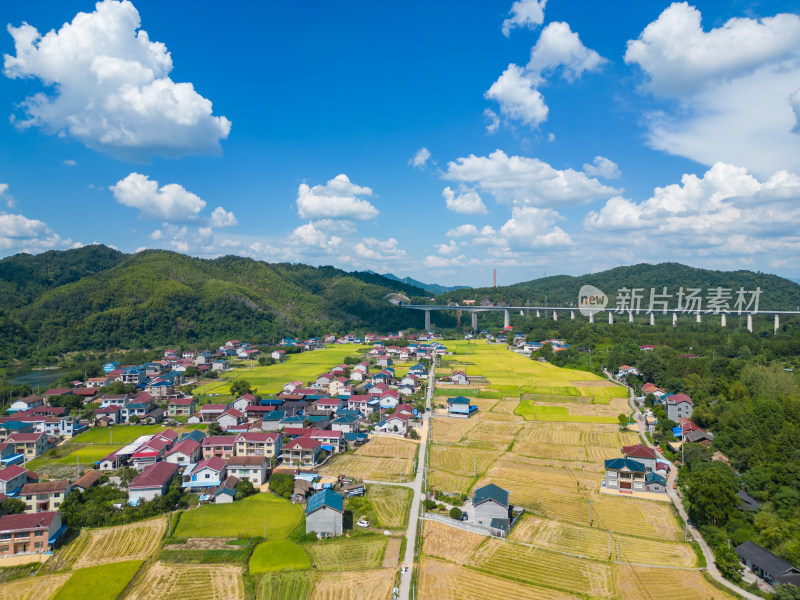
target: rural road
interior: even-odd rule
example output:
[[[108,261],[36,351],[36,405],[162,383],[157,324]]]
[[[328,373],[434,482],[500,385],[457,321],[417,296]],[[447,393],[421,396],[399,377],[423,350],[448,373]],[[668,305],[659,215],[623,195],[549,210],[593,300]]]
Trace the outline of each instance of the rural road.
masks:
[[[401,562],[409,567],[405,573],[401,573],[399,596],[400,600],[411,600],[411,584],[416,547],[416,542],[421,503],[423,498],[422,488],[425,472],[426,451],[430,429],[430,417],[432,413],[427,410],[423,413],[422,420],[423,425],[420,440],[416,477],[410,485],[413,491],[412,503],[410,508],[406,539],[405,555]],[[434,358],[429,375],[426,403],[426,409],[430,409],[433,395],[435,376],[435,360]]]
[[[741,588],[723,577],[716,566],[714,556],[712,551],[700,533],[690,522],[677,490],[673,488],[677,475],[677,469],[672,466],[667,481],[667,494],[686,524],[687,530],[692,539],[697,541],[701,549],[707,565],[707,571],[714,580],[745,598],[749,600],[763,600],[762,598]],[[645,422],[644,415],[635,403],[633,389],[627,386],[629,393],[629,403],[639,428],[640,437],[648,447],[655,448],[645,434]],[[606,373],[611,380],[610,374]]]

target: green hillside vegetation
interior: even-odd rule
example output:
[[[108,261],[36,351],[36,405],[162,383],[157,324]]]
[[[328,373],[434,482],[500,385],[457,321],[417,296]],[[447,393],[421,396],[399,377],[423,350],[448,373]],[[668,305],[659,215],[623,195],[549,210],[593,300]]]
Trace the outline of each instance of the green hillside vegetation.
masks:
[[[383,300],[386,294],[397,291],[416,298],[426,294],[423,290],[368,273],[350,274],[332,267],[317,268],[296,264],[270,264],[246,258],[228,256],[208,261],[167,251],[149,250],[129,256],[98,245],[62,252],[48,252],[37,256],[17,255],[0,261],[0,298],[4,299],[0,313],[0,358],[42,358],[77,350],[100,351],[123,348],[147,348],[181,345],[204,346],[234,337],[257,343],[274,342],[286,334],[301,337],[362,329],[388,331],[421,325],[423,315],[406,311]]]

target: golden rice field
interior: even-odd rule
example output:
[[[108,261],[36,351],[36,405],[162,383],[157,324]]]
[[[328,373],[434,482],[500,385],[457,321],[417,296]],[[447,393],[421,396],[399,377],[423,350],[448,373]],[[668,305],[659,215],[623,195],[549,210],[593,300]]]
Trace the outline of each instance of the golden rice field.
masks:
[[[607,560],[609,556],[609,543],[612,550],[617,543],[623,556],[632,562],[641,561],[644,556],[649,564],[684,567],[694,567],[697,561],[695,553],[690,544],[679,542],[668,542],[656,539],[637,537],[615,533],[612,540],[608,532],[597,528],[591,528],[575,525],[565,522],[537,518],[528,514],[515,526],[510,535],[510,539],[548,548],[586,556],[600,560]]]
[[[136,581],[125,600],[234,600],[244,598],[244,589],[240,567],[219,564],[209,565],[168,564],[156,562],[147,569],[143,576]]]
[[[341,573],[325,573],[320,575],[315,584],[309,600],[360,600],[365,598],[388,599],[394,584],[396,569],[374,569],[363,571],[352,571]]]
[[[490,412],[497,413],[512,415],[519,404],[519,399],[508,399],[504,398],[504,399],[496,403]]]
[[[330,541],[316,542],[304,545],[303,548],[311,558],[316,569],[324,570],[345,571],[374,568],[379,566],[382,560],[387,541],[384,537],[368,537],[353,540],[342,538]]]
[[[501,454],[501,452],[475,449],[463,446],[439,445],[431,445],[430,454],[430,468],[440,469],[456,474],[467,476],[484,473]]]
[[[19,579],[0,585],[0,600],[47,600],[51,599],[70,577],[71,573],[63,573],[33,578],[29,577]]]
[[[478,421],[474,419],[456,419],[445,417],[434,417],[431,421],[431,434],[432,440],[438,443],[445,442],[457,442],[463,439],[467,432],[477,425]]]
[[[66,548],[62,560],[68,562],[74,558],[73,568],[77,569],[107,563],[131,560],[143,560],[149,557],[157,548],[166,529],[167,523],[166,518],[160,517],[135,523],[119,526],[94,529],[84,529],[78,538]]]
[[[413,463],[412,459],[391,458],[350,454],[343,454],[335,457],[318,470],[321,474],[338,476],[344,474],[357,479],[402,482],[406,482],[412,479],[413,469]]]
[[[465,564],[479,546],[486,540],[484,536],[453,527],[434,521],[425,521],[422,536],[423,541],[422,554],[438,557],[460,564]]]
[[[666,577],[663,569],[617,565],[613,568],[616,587],[620,593],[621,600],[640,600],[643,596],[642,588],[647,587],[647,597],[658,600],[731,600],[733,597],[717,588],[707,581],[699,571],[695,570],[670,571]]]
[[[521,580],[531,584],[599,598],[611,598],[614,594],[611,566],[605,563],[565,555],[547,550],[533,548],[490,537],[471,560],[472,567],[497,575]]]
[[[583,597],[555,590],[537,587],[506,579],[495,577],[447,562],[426,557],[421,560],[420,568],[418,597],[422,600],[578,600]]]
[[[428,484],[429,488],[441,491],[447,493],[466,493],[473,485],[475,478],[470,476],[453,474],[439,469],[430,469],[428,473]]]
[[[372,436],[368,442],[356,450],[355,454],[359,456],[366,456],[411,459],[415,457],[419,444],[415,442],[392,437]]]
[[[411,502],[411,490],[403,487],[383,485],[370,485],[367,492],[367,496],[371,503],[380,526],[386,528],[400,528],[406,525]]]

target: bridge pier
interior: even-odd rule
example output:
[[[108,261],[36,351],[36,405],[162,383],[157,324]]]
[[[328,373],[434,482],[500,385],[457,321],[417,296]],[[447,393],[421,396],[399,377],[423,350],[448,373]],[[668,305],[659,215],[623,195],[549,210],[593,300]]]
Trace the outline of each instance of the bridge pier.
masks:
[[[536,312],[536,317],[538,317],[536,318],[541,317],[540,311],[538,309]]]
[[[477,318],[478,316],[477,311],[471,311],[471,321],[473,332],[477,332],[478,326],[477,322]]]
[[[780,326],[779,316],[777,313],[774,318],[774,327],[773,334],[777,334],[777,332]]]
[[[726,314],[723,313],[721,316],[721,327],[726,327],[727,324],[726,319]]]
[[[575,315],[574,311],[570,311],[570,320],[575,320]]]
[[[748,314],[747,317],[747,329],[751,334],[753,330],[753,325],[752,314]]]
[[[613,317],[613,313],[611,312],[609,312],[608,319],[609,324],[612,324],[613,326],[614,321]]]
[[[698,311],[696,314],[696,321],[697,323],[701,323],[701,315]]]
[[[504,310],[504,327],[506,328],[510,326],[510,312],[508,309]]]
[[[553,314],[553,320],[556,321],[557,321],[557,313],[554,309]]]
[[[654,326],[654,314],[652,313],[650,313],[650,326]]]
[[[628,321],[631,323],[633,323],[634,320],[632,311],[629,311],[628,315],[629,315]]]
[[[432,312],[428,309],[426,309],[425,311],[424,309],[425,317],[425,322],[424,327],[426,331],[430,330],[431,328],[431,318],[430,313]]]
[[[589,313],[589,323],[594,323],[594,313],[593,311]]]
[[[673,327],[677,326],[677,313],[673,313],[672,316],[672,323]]]

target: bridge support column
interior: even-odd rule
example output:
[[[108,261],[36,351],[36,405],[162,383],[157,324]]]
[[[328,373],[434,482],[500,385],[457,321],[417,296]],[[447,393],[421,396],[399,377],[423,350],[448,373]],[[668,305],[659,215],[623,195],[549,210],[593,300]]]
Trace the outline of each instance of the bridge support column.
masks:
[[[557,321],[557,313],[554,309],[553,314],[553,320],[556,321]]]
[[[652,312],[650,315],[650,326],[654,326],[654,315]]]
[[[536,318],[541,317],[540,311],[538,309],[536,312],[536,317],[538,317]]]
[[[430,315],[431,311],[426,309],[425,311],[424,309],[425,317],[425,322],[424,326],[426,331],[431,329],[431,320]]]
[[[574,311],[570,311],[570,320],[575,320],[575,315]]]
[[[509,327],[510,325],[510,311],[506,309],[505,311],[504,309],[504,327]]]
[[[677,313],[673,313],[672,316],[672,323],[673,327],[677,326]]]
[[[613,314],[612,312],[609,312],[608,319],[609,324],[613,324],[614,323]]]
[[[726,322],[726,314],[723,313],[721,316],[721,327],[726,327],[727,323]]]
[[[631,323],[633,323],[634,319],[633,320],[633,315],[632,311],[629,311],[629,316],[628,321]]]
[[[748,314],[747,317],[747,330],[752,333],[753,329],[753,327],[752,314]]]
[[[773,334],[777,334],[777,332],[780,326],[779,316],[777,313],[774,318],[774,329]]]
[[[594,313],[593,311],[589,313],[589,323],[594,323]]]
[[[696,321],[697,323],[701,323],[701,315],[698,311],[696,314]]]
[[[471,322],[473,331],[476,332],[478,328],[477,319],[478,316],[477,311],[471,311]]]

